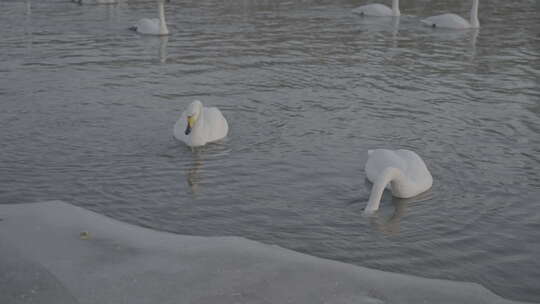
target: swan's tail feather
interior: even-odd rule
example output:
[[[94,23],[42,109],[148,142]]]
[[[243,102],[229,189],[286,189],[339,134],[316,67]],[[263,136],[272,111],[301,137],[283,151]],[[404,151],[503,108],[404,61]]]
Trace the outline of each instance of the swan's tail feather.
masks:
[[[137,31],[137,26],[132,26],[128,28],[129,30],[133,31]]]
[[[374,151],[375,150],[372,149],[368,150],[368,155],[371,155]]]

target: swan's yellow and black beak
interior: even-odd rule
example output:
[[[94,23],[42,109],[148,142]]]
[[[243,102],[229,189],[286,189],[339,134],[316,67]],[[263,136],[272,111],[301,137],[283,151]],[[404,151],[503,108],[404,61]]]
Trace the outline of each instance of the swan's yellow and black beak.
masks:
[[[195,120],[193,116],[188,116],[187,119],[187,126],[185,131],[185,135],[189,135],[192,129],[195,122]]]

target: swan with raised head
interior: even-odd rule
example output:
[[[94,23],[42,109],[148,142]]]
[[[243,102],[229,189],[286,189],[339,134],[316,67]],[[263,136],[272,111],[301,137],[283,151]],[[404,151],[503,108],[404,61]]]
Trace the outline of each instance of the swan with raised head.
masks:
[[[359,14],[363,16],[389,17],[395,17],[400,16],[399,4],[399,0],[392,0],[392,7],[390,8],[385,5],[376,3],[374,4],[369,4],[358,7],[352,10],[353,12]]]
[[[459,29],[479,28],[480,26],[478,18],[478,12],[479,0],[473,0],[473,4],[470,13],[470,22],[461,17],[455,14],[450,13],[434,16],[432,16],[422,20],[421,22],[428,26],[436,28],[436,27],[440,28]]]
[[[173,133],[176,138],[184,142],[191,147],[202,146],[207,143],[219,140],[227,136],[228,130],[228,123],[218,108],[214,107],[209,108],[204,106],[199,100],[194,100],[182,114],[178,121],[175,123]]]
[[[390,190],[393,196],[400,198],[409,198],[417,195],[430,189],[433,183],[433,179],[423,160],[415,152],[402,149],[398,150],[377,149],[368,151],[368,159],[365,166],[366,177],[374,184],[366,207],[364,212],[371,213],[378,210],[383,193],[385,188]]]
[[[159,18],[144,18],[139,20],[134,26],[130,27],[130,29],[137,32],[141,34],[150,35],[168,35],[169,33],[165,19],[164,4],[165,0],[157,0],[158,6],[158,14]]]

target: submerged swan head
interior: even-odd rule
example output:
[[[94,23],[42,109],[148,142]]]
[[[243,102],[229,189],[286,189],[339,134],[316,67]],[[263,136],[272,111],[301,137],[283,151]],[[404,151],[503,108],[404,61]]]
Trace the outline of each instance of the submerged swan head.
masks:
[[[186,111],[187,124],[185,132],[184,131],[185,135],[189,135],[199,118],[202,111],[202,107],[203,107],[202,103],[198,100],[194,100],[188,107]]]
[[[390,183],[392,191],[396,191],[396,192],[400,189],[405,187],[406,182],[405,178],[403,174],[399,169],[392,167],[388,167],[382,172],[375,182],[372,189],[367,205],[364,210],[364,214],[373,214],[377,209],[378,211],[383,192],[389,183]]]

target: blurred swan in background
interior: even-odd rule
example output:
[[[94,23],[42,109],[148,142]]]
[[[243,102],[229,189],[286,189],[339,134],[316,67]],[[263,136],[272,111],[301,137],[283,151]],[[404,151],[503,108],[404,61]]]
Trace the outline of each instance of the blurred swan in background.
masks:
[[[473,4],[470,13],[470,22],[459,16],[458,15],[449,13],[435,16],[429,17],[421,21],[423,23],[428,26],[432,27],[436,27],[454,29],[458,29],[479,28],[480,26],[478,18],[478,12],[479,0],[473,0]]]
[[[117,2],[117,0],[72,0],[72,2],[75,2],[79,4],[116,4]]]
[[[359,14],[363,16],[389,17],[394,16],[400,16],[399,4],[399,0],[392,0],[392,9],[385,5],[376,3],[374,4],[369,4],[358,7],[352,10],[353,12]]]
[[[401,198],[409,198],[417,195],[431,188],[433,181],[432,177],[423,160],[415,152],[407,150],[397,150],[377,149],[368,151],[368,159],[365,166],[366,177],[373,183],[373,185],[369,200],[364,212],[371,213],[378,210],[383,193],[385,188],[390,190],[393,196]]]
[[[159,18],[144,18],[140,20],[133,26],[129,29],[137,32],[141,34],[152,35],[168,35],[169,33],[165,19],[164,4],[165,0],[157,0],[158,6],[158,14]]]

